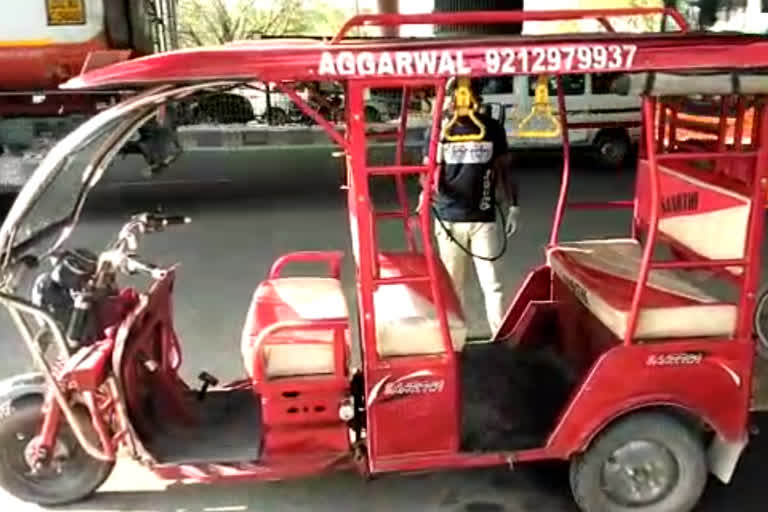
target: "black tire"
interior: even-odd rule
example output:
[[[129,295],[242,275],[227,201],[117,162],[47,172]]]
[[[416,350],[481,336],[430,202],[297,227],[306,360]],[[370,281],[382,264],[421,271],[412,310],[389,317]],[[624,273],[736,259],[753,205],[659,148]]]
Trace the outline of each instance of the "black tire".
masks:
[[[371,123],[378,123],[382,122],[382,116],[380,112],[376,108],[369,105],[365,107],[365,118],[366,122]]]
[[[601,165],[611,168],[615,168],[621,166],[625,161],[630,151],[630,143],[626,133],[619,131],[609,131],[597,136],[594,143],[594,148]]]
[[[30,440],[37,436],[42,422],[42,397],[36,396],[10,402],[0,407],[0,486],[8,492],[21,500],[47,506],[65,504],[80,500],[90,495],[100,487],[110,474],[114,466],[114,462],[99,461],[89,456],[78,443],[65,420],[62,421],[54,455],[60,448],[65,454],[65,458],[49,465],[38,475],[29,475],[29,465],[26,461],[25,450]],[[77,409],[76,413],[82,417],[84,425],[91,425],[87,412],[83,409]],[[95,441],[98,435],[90,427],[86,434]],[[54,465],[59,465],[59,470],[54,469]]]
[[[570,482],[575,501],[583,512],[689,512],[697,504],[705,487],[708,473],[703,443],[695,432],[670,415],[661,413],[639,413],[621,420],[603,431],[584,454],[576,457],[571,461]],[[657,457],[645,457],[642,453],[660,455]],[[652,450],[643,451],[643,447],[653,446]],[[625,466],[622,461],[633,461]]]
[[[768,285],[764,285],[758,293],[753,320],[753,328],[756,338],[755,342],[758,355],[763,359],[768,360]]]
[[[284,125],[288,123],[288,116],[286,112],[282,108],[276,107],[270,107],[270,118],[269,125],[280,126]]]

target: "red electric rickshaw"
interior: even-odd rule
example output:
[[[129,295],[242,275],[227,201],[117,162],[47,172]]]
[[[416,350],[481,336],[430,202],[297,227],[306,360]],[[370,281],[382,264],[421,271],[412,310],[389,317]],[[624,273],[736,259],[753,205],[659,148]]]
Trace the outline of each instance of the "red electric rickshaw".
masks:
[[[143,88],[138,94],[88,120],[54,147],[24,187],[0,229],[2,288],[1,297],[40,371],[4,381],[0,422],[0,486],[23,500],[51,505],[78,500],[95,491],[109,474],[119,453],[127,453],[163,478],[182,481],[273,480],[352,468],[364,474],[498,466],[548,459],[570,461],[573,494],[583,511],[687,511],[698,501],[710,472],[727,483],[748,440],[754,349],[752,321],[760,268],[768,156],[768,74],[768,39],[743,35],[690,33],[677,11],[661,9],[444,13],[417,15],[365,15],[352,18],[331,42],[275,40],[166,53],[90,71],[65,84],[66,89]],[[180,378],[181,343],[174,331],[171,299],[177,267],[142,260],[139,238],[189,221],[184,217],[148,212],[131,217],[108,246],[96,254],[68,246],[88,195],[123,146],[147,122],[161,132],[168,106],[197,94],[226,90],[253,81],[274,83],[323,128],[344,153],[358,327],[354,332],[341,284],[342,251],[307,251],[282,255],[255,289],[241,334],[246,378],[222,386],[206,373],[197,389]],[[562,181],[549,242],[508,306],[503,324],[487,343],[466,343],[466,321],[453,286],[433,248],[429,207],[412,214],[406,179],[420,177],[428,203],[436,177],[442,112],[433,109],[427,162],[410,161],[405,142],[410,92],[432,88],[435,106],[444,105],[446,80],[453,76],[554,75],[560,85],[554,110],[539,102],[528,118],[540,123],[525,133],[560,132],[565,146]],[[606,203],[569,203],[569,131],[581,128],[568,120],[562,79],[571,73],[623,72],[614,85],[618,92],[642,95],[642,132],[634,198]],[[596,18],[604,28],[602,33],[364,41],[344,38],[357,25],[480,24]],[[364,98],[369,88],[402,90],[402,105],[391,162],[372,159],[370,145],[384,136],[366,129]],[[562,240],[559,227],[567,208],[632,211],[624,238]],[[343,84],[346,108],[343,130],[318,115],[295,93],[295,83],[327,80]],[[641,34],[616,33],[610,20],[636,15],[668,17],[678,24],[672,32]],[[371,182],[393,181],[400,206],[382,211],[372,202]],[[377,235],[385,219],[402,226],[405,248],[388,250]],[[691,103],[708,104],[721,119],[714,128],[684,115]],[[285,269],[309,261],[325,265],[324,275],[297,277]],[[145,276],[147,287],[124,285],[124,274]],[[37,273],[30,298],[20,283]],[[520,361],[536,370],[519,380]],[[360,368],[351,367],[350,354],[360,352]]]

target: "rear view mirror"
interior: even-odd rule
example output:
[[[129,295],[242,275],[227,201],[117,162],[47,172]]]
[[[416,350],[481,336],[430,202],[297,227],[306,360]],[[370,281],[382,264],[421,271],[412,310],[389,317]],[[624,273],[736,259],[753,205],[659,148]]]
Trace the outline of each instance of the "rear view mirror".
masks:
[[[183,151],[181,144],[179,143],[172,110],[164,108],[153,118],[148,121],[138,129],[134,137],[126,143],[122,151],[126,153],[138,153],[143,156],[147,165],[145,172],[151,175],[157,174],[178,158]]]

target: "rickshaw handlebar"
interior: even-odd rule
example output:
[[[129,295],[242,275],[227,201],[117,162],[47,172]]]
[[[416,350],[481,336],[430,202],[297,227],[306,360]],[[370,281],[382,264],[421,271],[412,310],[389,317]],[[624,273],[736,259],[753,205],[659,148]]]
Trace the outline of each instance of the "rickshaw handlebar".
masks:
[[[163,231],[165,227],[187,224],[191,222],[191,218],[180,215],[169,215],[154,213],[142,213],[133,216],[122,227],[115,243],[100,255],[100,261],[109,262],[111,268],[130,274],[141,273],[147,274],[156,279],[163,277],[164,271],[153,264],[145,262],[137,258],[136,254],[139,248],[139,234]]]
[[[191,218],[179,215],[170,215],[148,214],[147,221],[148,226],[153,230],[160,230],[165,227],[176,225],[181,225],[191,223]]]

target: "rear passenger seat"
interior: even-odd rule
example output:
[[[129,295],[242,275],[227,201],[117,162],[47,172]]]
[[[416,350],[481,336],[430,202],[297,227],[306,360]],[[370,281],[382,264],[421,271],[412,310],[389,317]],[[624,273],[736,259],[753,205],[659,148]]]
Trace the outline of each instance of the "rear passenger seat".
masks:
[[[619,338],[625,337],[630,308],[642,257],[642,247],[638,241],[631,239],[610,239],[565,243],[550,251],[549,262],[554,273],[572,289],[582,304]],[[680,272],[654,269],[649,274],[648,287],[644,293],[634,338],[650,338],[712,336],[730,336],[735,327],[737,307],[732,304],[724,304],[686,280]]]
[[[676,169],[659,166],[660,209],[658,239],[696,258],[716,260],[743,258],[746,249],[747,229],[751,207],[751,199],[730,189]],[[637,239],[588,240],[561,244],[549,250],[548,261],[554,274],[567,284],[586,307],[619,338],[625,338],[631,304],[638,277],[643,248]],[[736,327],[737,309],[735,304],[722,302],[690,281],[684,271],[653,269],[649,272],[648,285],[643,295],[634,338],[694,337],[699,336],[731,336]],[[650,193],[649,166],[645,160],[638,164],[637,185],[638,194],[635,218],[641,228],[647,228],[650,211]],[[742,269],[736,266],[726,269],[738,276]]]

